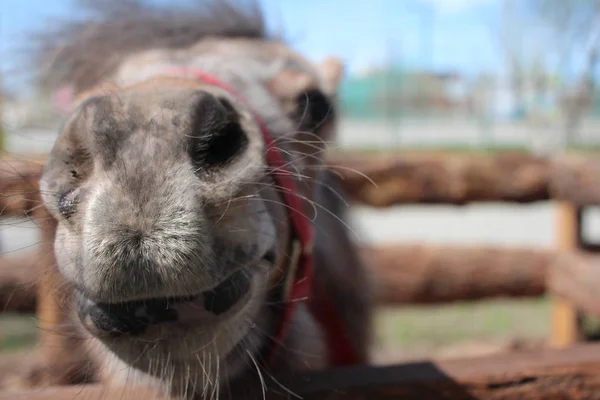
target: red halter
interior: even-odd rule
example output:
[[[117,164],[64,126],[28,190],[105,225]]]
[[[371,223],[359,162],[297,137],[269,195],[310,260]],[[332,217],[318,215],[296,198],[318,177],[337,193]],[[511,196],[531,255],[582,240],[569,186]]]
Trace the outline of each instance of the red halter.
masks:
[[[271,169],[278,172],[271,175],[277,185],[282,188],[281,193],[284,202],[287,208],[294,235],[292,239],[296,241],[296,254],[292,254],[292,261],[284,273],[287,274],[285,281],[291,281],[290,286],[284,289],[284,307],[272,338],[273,344],[268,350],[266,361],[269,365],[274,359],[280,346],[287,336],[296,308],[300,302],[307,301],[309,310],[320,325],[324,332],[329,354],[329,362],[334,366],[342,366],[358,364],[359,358],[353,345],[348,338],[340,321],[331,300],[321,287],[313,283],[313,231],[311,223],[302,211],[302,202],[299,196],[292,176],[286,168],[287,163],[276,145],[264,122],[243,97],[226,84],[214,76],[199,70],[183,68],[172,68],[165,72],[169,75],[190,75],[210,85],[221,88],[237,98],[251,111],[262,133],[266,151],[266,160]]]

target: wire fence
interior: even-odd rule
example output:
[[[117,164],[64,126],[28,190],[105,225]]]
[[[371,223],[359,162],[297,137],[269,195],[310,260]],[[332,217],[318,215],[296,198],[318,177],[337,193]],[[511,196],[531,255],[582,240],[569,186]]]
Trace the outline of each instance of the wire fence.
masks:
[[[360,76],[350,77],[343,82],[340,91],[340,107],[342,116],[341,131],[342,141],[349,146],[391,147],[416,146],[523,147],[535,151],[553,151],[575,146],[586,148],[600,146],[600,97],[595,95],[587,99],[570,94],[558,83],[543,86],[525,83],[519,92],[507,82],[498,77],[489,76],[470,78],[462,77],[456,73],[430,73],[426,71],[406,71],[396,68],[385,71],[376,71]]]

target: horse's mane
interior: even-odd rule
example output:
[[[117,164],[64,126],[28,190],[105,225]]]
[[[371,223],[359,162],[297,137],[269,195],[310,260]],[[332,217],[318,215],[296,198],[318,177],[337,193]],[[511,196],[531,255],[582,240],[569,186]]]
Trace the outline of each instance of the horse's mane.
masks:
[[[51,90],[66,84],[70,85],[76,90],[82,90],[97,83],[114,72],[124,58],[136,52],[153,49],[177,49],[189,47],[205,37],[210,36],[241,38],[268,39],[263,16],[255,1],[229,0],[190,0],[184,5],[169,4],[160,6],[141,0],[75,0],[76,10],[84,13],[83,18],[73,18],[53,24],[55,28],[50,28],[34,33],[34,49],[31,59],[35,68],[39,73],[37,78],[38,84]]]

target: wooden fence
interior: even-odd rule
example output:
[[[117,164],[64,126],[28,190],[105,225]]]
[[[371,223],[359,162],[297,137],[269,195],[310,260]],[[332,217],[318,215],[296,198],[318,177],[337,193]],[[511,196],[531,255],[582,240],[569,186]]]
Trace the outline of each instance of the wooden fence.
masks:
[[[332,154],[328,163],[339,176],[341,184],[355,203],[376,207],[415,203],[425,204],[440,203],[461,205],[480,201],[500,201],[518,203],[557,201],[557,235],[555,251],[437,246],[399,245],[363,249],[363,254],[380,281],[380,302],[391,304],[414,302],[425,303],[508,295],[538,295],[547,290],[553,297],[551,343],[557,349],[463,360],[409,364],[387,367],[361,367],[315,373],[282,380],[305,399],[385,399],[389,398],[418,399],[513,399],[600,399],[600,346],[595,344],[577,344],[582,338],[580,313],[600,316],[600,271],[600,256],[594,255],[599,246],[582,241],[582,212],[586,207],[600,205],[600,161],[582,155],[541,158],[520,154],[476,155],[430,154],[377,156]],[[0,262],[0,281],[12,263],[34,272],[10,277],[20,287],[34,287],[37,294],[37,312],[41,320],[51,323],[61,322],[54,291],[56,274],[39,274],[41,270],[52,266],[51,244],[54,226],[40,203],[36,181],[44,159],[29,162],[5,159],[0,168],[0,206],[5,216],[29,216],[41,224],[46,245],[39,254],[47,258],[36,264],[37,256]],[[122,395],[119,388],[92,387],[50,388],[45,391],[0,393],[0,399],[72,398],[74,393],[87,393],[86,398],[100,398],[111,390],[115,397]],[[46,360],[56,360],[68,344],[60,334],[42,329],[40,333],[41,350]],[[152,394],[140,388],[144,392],[136,395],[128,392],[128,398],[151,399]],[[448,291],[436,291],[442,281]],[[486,276],[483,281],[468,279],[474,276]]]

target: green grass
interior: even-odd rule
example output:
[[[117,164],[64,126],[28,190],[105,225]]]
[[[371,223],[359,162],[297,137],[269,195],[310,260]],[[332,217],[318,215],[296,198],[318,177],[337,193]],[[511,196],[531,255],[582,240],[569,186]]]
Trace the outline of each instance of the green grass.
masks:
[[[435,306],[385,308],[379,311],[376,320],[378,341],[385,347],[417,347],[431,350],[445,346],[472,341],[498,341],[514,339],[545,339],[548,334],[550,313],[549,302],[545,297],[538,299],[508,300],[495,300]]]
[[[0,317],[0,352],[6,352],[19,350],[31,347],[35,345],[37,339],[36,324],[36,318],[32,315],[5,314]]]

